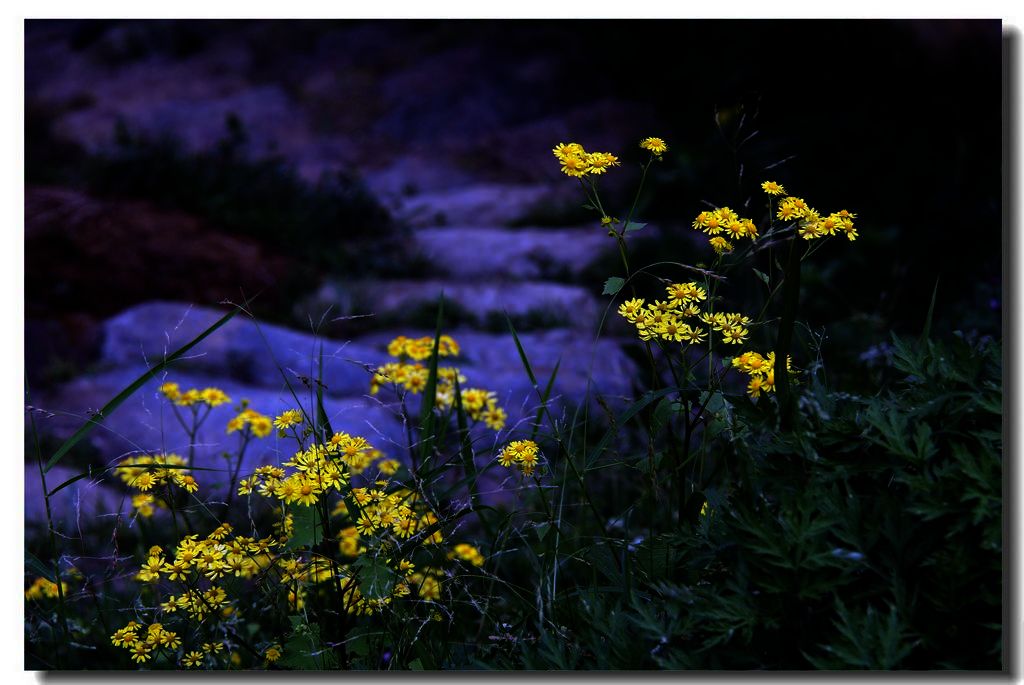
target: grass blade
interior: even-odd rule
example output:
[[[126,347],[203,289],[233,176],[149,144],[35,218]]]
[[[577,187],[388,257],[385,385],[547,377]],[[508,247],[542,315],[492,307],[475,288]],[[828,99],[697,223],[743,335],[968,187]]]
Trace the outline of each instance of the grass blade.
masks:
[[[512,335],[520,357],[524,367],[534,387],[538,387],[538,382],[530,364],[520,340],[515,329],[511,319],[506,310],[504,313],[510,331]]]
[[[429,363],[428,378],[421,407],[420,416],[421,463],[424,463],[432,452],[436,438],[436,424],[434,410],[436,403],[437,372],[444,305],[444,296],[442,291],[439,298],[434,344]]]
[[[937,296],[937,291],[939,282],[939,278],[937,276],[933,291],[930,304],[920,339],[922,343],[929,338]]]
[[[560,357],[554,368],[543,393],[541,397],[541,404],[537,411],[534,423],[534,427],[530,437],[531,441],[535,441],[540,427],[540,423],[543,413],[548,410],[547,404],[557,376],[560,366]]]

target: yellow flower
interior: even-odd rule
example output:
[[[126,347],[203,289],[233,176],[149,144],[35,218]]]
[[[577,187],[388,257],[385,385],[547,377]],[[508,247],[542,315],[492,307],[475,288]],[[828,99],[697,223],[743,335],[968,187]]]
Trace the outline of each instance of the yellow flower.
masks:
[[[784,195],[786,191],[784,190],[783,186],[773,181],[766,181],[761,184],[762,189],[767,193],[771,195]]]
[[[152,516],[154,512],[154,504],[155,500],[153,496],[149,494],[139,494],[132,497],[132,505],[140,516],[144,518],[148,518]]]
[[[398,460],[392,459],[387,459],[378,462],[377,467],[380,472],[385,475],[394,475],[400,468],[401,464]],[[345,504],[342,501],[341,504]]]
[[[175,484],[184,489],[189,493],[196,492],[199,486],[193,476],[186,474],[176,473],[174,477],[173,477]]]
[[[732,252],[734,246],[721,236],[715,236],[709,239],[709,243],[716,253],[721,254],[728,252]]]
[[[637,319],[640,315],[644,308],[645,300],[640,298],[628,300],[619,307],[618,313],[632,323],[635,323]]]
[[[260,438],[267,437],[272,431],[272,423],[268,416],[259,416],[250,420],[250,424],[252,431],[255,436]]]
[[[265,652],[265,657],[267,661],[271,663],[276,662],[280,658],[281,654],[281,649],[280,645],[275,644],[267,649]]]
[[[182,662],[186,667],[192,668],[197,667],[202,664],[205,655],[201,652],[193,651],[187,654],[183,657]]]
[[[736,219],[733,219],[728,222],[725,227],[727,232],[733,239],[737,239],[745,237],[747,233],[746,226],[744,223]]]
[[[661,138],[653,137],[644,138],[640,143],[640,147],[649,151],[656,155],[660,155],[667,151],[667,145]]]
[[[740,326],[731,326],[727,327],[723,327],[722,331],[723,341],[727,344],[739,344],[743,342],[749,334],[748,330]]]
[[[588,155],[586,160],[590,167],[589,173],[597,175],[604,173],[609,167],[621,165],[617,157],[609,153],[594,152]]]
[[[487,409],[483,411],[482,416],[485,423],[488,427],[496,431],[500,431],[504,426],[507,418],[507,414],[504,409],[498,407],[494,400],[488,400]]]
[[[571,143],[567,144],[559,143],[552,151],[556,157],[560,160],[573,156],[577,156],[585,154],[583,147],[577,143]]]
[[[780,206],[777,212],[777,218],[786,221],[794,220],[800,217],[801,213],[793,204],[784,201]]]
[[[131,482],[131,484],[144,492],[149,490],[157,483],[156,479],[152,473],[148,471],[141,474]]]
[[[221,390],[213,387],[207,387],[199,393],[200,400],[212,407],[227,403],[231,401],[230,397]]]
[[[166,382],[159,387],[159,392],[173,402],[177,400],[180,395],[179,384],[171,382]]]
[[[279,429],[284,430],[292,426],[302,424],[303,418],[301,411],[292,409],[290,409],[285,411],[274,419],[273,425]]]
[[[423,578],[419,588],[419,596],[427,601],[435,601],[440,599],[440,582],[436,577],[428,575]]]
[[[589,162],[582,157],[576,156],[561,159],[561,171],[571,177],[581,177],[588,173],[591,169]]]
[[[143,641],[137,641],[131,646],[132,654],[132,659],[141,664],[151,658],[151,654],[153,647],[149,644]]]

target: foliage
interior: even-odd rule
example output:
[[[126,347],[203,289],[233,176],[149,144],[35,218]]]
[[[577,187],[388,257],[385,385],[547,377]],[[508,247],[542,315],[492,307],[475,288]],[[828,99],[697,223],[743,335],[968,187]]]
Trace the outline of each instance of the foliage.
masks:
[[[601,228],[617,246],[622,270],[593,283],[612,299],[648,366],[624,406],[597,395],[570,407],[553,405],[558,369],[538,377],[512,317],[504,319],[534,393],[522,422],[511,422],[495,391],[473,387],[454,362],[461,348],[445,331],[451,312],[442,298],[430,337],[392,339],[387,351],[396,360],[368,370],[368,393],[400,412],[408,436],[405,455],[385,455],[362,438],[332,430],[319,384],[308,378],[305,405],[281,371],[296,405],[273,420],[242,401],[225,428],[240,441],[219,476],[193,467],[193,455],[135,455],[116,464],[115,472],[130,489],[140,532],[125,535],[115,563],[119,577],[78,570],[59,554],[57,539],[28,555],[26,634],[31,645],[51,645],[58,666],[97,663],[167,668],[374,669],[1002,669],[1002,345],[989,338],[956,332],[950,339],[931,333],[934,302],[920,339],[893,336],[884,386],[860,395],[829,385],[819,338],[797,336],[801,266],[832,236],[857,238],[849,211],[822,215],[767,181],[768,206],[762,226],[725,207],[699,213],[692,227],[708,235],[701,267],[668,260],[632,269],[627,247],[646,226],[630,208],[623,221],[605,212],[595,179],[620,165],[618,157],[569,144],[554,148],[563,172],[580,184]],[[215,388],[184,390],[169,382],[160,391],[193,444],[199,426],[232,400]],[[299,448],[290,459],[240,474],[247,447],[275,432]],[[761,311],[751,318],[724,306],[738,274],[748,274],[765,288]],[[646,138],[638,198],[648,169],[670,149],[660,138]],[[199,497],[206,480],[227,475],[227,501]],[[647,304],[634,287],[639,284],[666,298]],[[29,662],[53,666],[32,646]],[[64,444],[49,459],[53,464],[71,448]],[[130,387],[103,410],[113,412]]]

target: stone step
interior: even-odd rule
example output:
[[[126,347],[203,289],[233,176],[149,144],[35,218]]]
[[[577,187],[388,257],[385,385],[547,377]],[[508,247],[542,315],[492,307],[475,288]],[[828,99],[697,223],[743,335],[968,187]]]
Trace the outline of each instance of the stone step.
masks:
[[[387,345],[396,335],[431,336],[434,331],[409,329],[375,332],[344,342],[269,324],[258,324],[241,313],[192,349],[184,358],[174,363],[175,372],[199,374],[256,387],[281,388],[283,381],[279,365],[293,382],[300,376],[316,377],[320,345],[325,359],[322,377],[328,395],[335,397],[359,397],[367,392],[372,368],[391,360],[386,351]],[[615,339],[603,338],[595,341],[592,335],[567,328],[521,333],[520,338],[538,378],[545,380],[559,358],[563,361],[554,393],[573,401],[584,398],[590,386],[605,395],[627,395],[636,370]],[[171,302],[156,302],[135,306],[102,323],[101,370],[152,365],[198,335],[222,315],[221,311]],[[463,347],[456,365],[475,368],[474,381],[502,393],[506,389],[531,390],[513,340],[509,332],[489,333],[460,328],[448,331]]]
[[[507,228],[467,225],[452,227],[421,228],[415,231],[416,250],[431,263],[436,270],[452,278],[487,281],[504,278],[526,280],[566,280],[576,277],[592,262],[606,252],[616,250],[615,241],[597,225],[565,228]]]
[[[405,320],[422,320],[436,309],[440,294],[444,294],[449,320],[495,332],[507,331],[506,311],[519,331],[567,327],[595,331],[601,314],[601,304],[590,290],[583,287],[545,281],[502,281],[468,282],[435,278],[423,280],[370,280],[351,282],[328,281],[313,295],[300,304],[304,312],[326,311],[329,306],[340,316],[371,315],[384,326]],[[370,327],[375,323],[372,319],[365,322]]]
[[[430,227],[475,224],[479,225],[510,226],[528,222],[531,216],[557,214],[575,209],[584,202],[579,194],[571,195],[562,187],[550,184],[482,183],[469,182],[440,190],[426,191],[408,196],[388,196],[389,207],[396,219],[412,227]]]

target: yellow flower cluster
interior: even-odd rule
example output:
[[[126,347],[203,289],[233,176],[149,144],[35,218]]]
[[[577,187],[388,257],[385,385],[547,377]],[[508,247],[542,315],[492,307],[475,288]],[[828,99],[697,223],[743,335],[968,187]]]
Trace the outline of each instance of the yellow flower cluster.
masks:
[[[785,221],[798,221],[797,232],[804,240],[811,240],[836,235],[839,231],[843,232],[850,241],[856,240],[858,234],[853,222],[856,215],[844,209],[824,217],[816,210],[809,206],[803,198],[791,196],[786,196],[780,202],[776,215],[778,219]],[[768,194],[779,195],[785,195],[785,190],[775,182],[765,182],[762,186]]]
[[[559,143],[552,151],[560,163],[562,172],[572,177],[581,177],[589,174],[598,175],[605,173],[611,167],[621,165],[616,156],[606,152],[597,152],[589,153],[579,143],[571,143],[567,144]]]
[[[441,593],[441,582],[442,572],[438,569],[426,568],[423,573],[413,573],[409,576],[409,580],[414,584],[418,586],[418,596],[424,600],[432,602],[440,599]]]
[[[539,461],[540,455],[538,444],[531,440],[511,441],[501,452],[497,459],[501,466],[508,468],[514,464],[519,467],[523,475],[528,476],[532,475]]]
[[[269,416],[260,413],[248,407],[243,407],[239,413],[227,423],[226,433],[230,434],[236,432],[244,432],[251,431],[252,435],[258,438],[264,438],[270,435],[273,428],[273,424]]]
[[[179,384],[172,382],[166,382],[159,387],[159,392],[176,405],[183,406],[191,406],[203,404],[213,407],[230,402],[231,398],[218,388],[210,387],[201,390],[194,388],[181,392]]]
[[[718,254],[732,251],[734,246],[727,238],[738,240],[744,238],[756,239],[758,232],[756,225],[751,219],[741,217],[734,211],[728,207],[724,207],[711,211],[701,211],[692,223],[693,229],[702,231],[710,236],[709,243]]]
[[[303,611],[307,598],[322,583],[337,583],[345,613],[358,616],[379,613],[395,599],[412,596],[430,602],[441,600],[444,571],[434,568],[417,569],[411,558],[392,558],[403,541],[412,540],[415,551],[426,545],[445,545],[441,521],[423,497],[402,485],[379,479],[367,487],[351,487],[350,478],[376,463],[380,474],[392,475],[402,466],[398,460],[386,458],[363,438],[339,431],[324,441],[305,446],[308,430],[298,438],[299,450],[279,466],[261,466],[239,482],[239,495],[259,494],[275,502],[273,532],[264,538],[236,536],[230,523],[222,523],[204,538],[194,533],[181,539],[172,553],[158,546],[150,547],[133,579],[150,587],[145,593],[156,594],[153,621],[164,620],[174,613],[193,623],[230,619],[239,613],[227,589],[241,581],[275,580],[291,613]],[[222,643],[203,644],[202,651],[181,649],[181,639],[158,623],[146,628],[133,621],[110,637],[113,644],[128,649],[139,664],[155,658],[163,647],[177,651],[171,657],[184,667],[195,668],[209,664],[208,657],[225,649]],[[187,469],[170,468],[187,464],[179,455],[160,454],[127,459],[117,467],[123,480],[142,491],[131,500],[142,516],[150,516],[157,506],[166,506],[149,491],[171,482],[189,488]],[[302,508],[325,503],[334,494],[332,517],[341,517],[337,537],[342,564],[309,552],[303,544],[289,551],[285,546],[298,529]],[[251,431],[253,435],[269,433],[274,426],[282,430],[304,423],[304,415],[299,409],[286,410],[273,421],[243,404],[228,431]],[[493,392],[468,387],[461,394],[467,413],[491,425],[505,422]],[[385,562],[396,574],[384,596],[362,596],[360,572],[368,554],[371,563]],[[391,346],[405,366],[416,366],[407,361],[422,354],[429,339],[399,339]],[[448,551],[447,560],[481,566],[486,562],[477,547],[461,542]],[[462,382],[457,369],[442,369],[442,392],[452,393],[456,380]],[[266,642],[261,646],[266,665],[281,659],[281,645]],[[446,355],[457,354],[458,345],[447,337],[438,351]],[[42,596],[50,591],[41,579],[25,596]],[[520,459],[526,471],[536,460],[536,446]],[[430,552],[441,560],[443,552]]]
[[[400,540],[435,526],[438,522],[436,515],[419,500],[411,490],[400,488],[388,494],[385,487],[375,488],[353,488],[352,493],[353,499],[360,509],[352,530],[346,529],[342,535],[342,551],[350,556],[356,556],[348,553],[358,549],[359,536],[369,536],[375,533],[391,533]],[[442,544],[444,540],[439,527],[425,536],[423,543],[428,544]],[[378,486],[387,486],[387,481],[377,481]]]
[[[361,472],[375,457],[370,456],[372,448],[364,438],[343,433],[335,433],[329,441],[321,445],[315,444],[304,450],[299,451],[282,465],[295,470],[289,472],[280,467],[264,466],[257,468],[251,477],[240,480],[238,495],[248,495],[255,490],[265,497],[274,497],[288,504],[313,505],[332,489],[338,490],[349,481],[349,469],[356,464]]]
[[[45,597],[52,599],[58,598],[59,594],[57,584],[45,578],[37,577],[29,588],[25,592],[25,598],[29,600],[39,600]],[[61,591],[66,595],[68,588],[67,584],[61,581]]]
[[[388,344],[388,354],[401,359],[408,358],[418,361],[425,360],[432,355],[434,347],[434,338],[429,336],[414,339],[403,336],[399,336]],[[440,335],[438,341],[438,356],[458,356],[460,348],[457,342],[448,335]]]
[[[141,455],[123,460],[116,469],[120,475],[121,479],[130,486],[137,488],[144,493],[167,484],[172,483],[191,493],[197,491],[199,486],[196,480],[185,467],[187,463],[185,459],[176,454],[160,454],[158,455]]]
[[[739,344],[745,341],[749,335],[749,330],[745,327],[751,324],[750,318],[738,313],[721,313],[704,313],[700,315],[700,319],[715,331],[721,334],[723,342],[727,344]]]
[[[166,508],[166,504],[160,499],[148,493],[141,493],[132,497],[132,506],[138,515],[144,518],[151,518],[157,508]]]
[[[775,388],[774,366],[776,357],[774,352],[770,352],[765,356],[753,351],[748,351],[732,359],[732,366],[752,378],[747,387],[748,394],[753,398],[759,397],[762,392],[772,392]],[[792,359],[787,357],[787,370],[792,371]]]
[[[164,630],[161,623],[153,623],[144,632],[141,625],[131,620],[126,626],[116,631],[111,637],[111,641],[114,646],[120,647],[130,650],[134,661],[142,663],[152,658],[154,652],[164,648],[174,650],[180,647],[182,641],[175,632]]]
[[[485,562],[485,558],[476,547],[467,543],[459,543],[454,546],[448,557],[450,560],[456,558],[468,562],[474,566],[479,567],[483,566]]]
[[[673,284],[668,287],[669,297],[667,301],[657,301],[647,305],[642,297],[629,300],[620,305],[618,313],[635,326],[642,341],[658,338],[671,341],[694,343],[703,341],[706,335],[702,328],[685,323],[682,319],[696,317],[700,312],[697,302],[706,299],[706,292],[695,283]]]
[[[464,388],[467,378],[455,367],[439,367],[437,371],[436,404],[450,410],[455,406],[455,387],[457,381],[461,391],[461,405],[471,421],[483,421],[487,427],[500,432],[507,420],[507,412],[497,404],[496,393],[476,388]],[[420,359],[425,358],[412,355],[410,348],[418,355],[423,353],[423,345],[427,346],[425,356],[431,355],[433,339],[428,337],[415,340],[400,336],[388,345],[389,354],[398,357],[400,361],[387,363],[377,368],[370,382],[370,394],[377,394],[383,385],[401,386],[407,391],[417,394],[424,391],[429,379],[429,369],[421,363],[408,363],[407,358]],[[439,356],[457,356],[461,348],[451,337],[442,335],[439,340]]]
[[[670,284],[666,289],[669,296],[666,301],[657,300],[648,305],[642,297],[629,300],[620,305],[618,313],[635,326],[642,341],[660,339],[671,342],[700,343],[706,339],[706,330],[699,326],[688,324],[684,319],[697,319],[721,334],[723,342],[730,344],[740,344],[750,335],[747,327],[751,322],[749,318],[737,313],[718,313],[702,312],[698,303],[707,299],[706,291],[694,282]]]
[[[175,551],[173,560],[168,560],[159,546],[150,548],[147,560],[141,567],[135,579],[141,582],[156,583],[164,576],[171,581],[178,581],[193,589],[199,577],[204,577],[211,582],[226,576],[249,578],[262,569],[269,567],[273,561],[270,551],[279,543],[271,537],[258,539],[240,536],[227,540],[232,529],[229,523],[224,523],[204,539],[195,534],[187,536],[180,541]],[[172,596],[162,607],[166,611],[186,610],[193,618],[202,618],[208,611],[226,604],[226,596],[220,588],[213,587],[204,594],[199,596],[194,589],[176,599]]]

